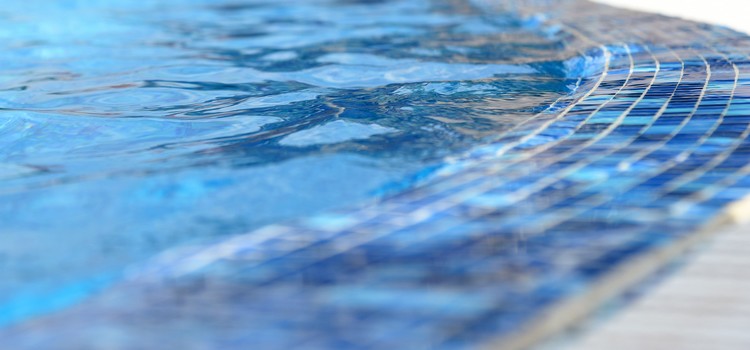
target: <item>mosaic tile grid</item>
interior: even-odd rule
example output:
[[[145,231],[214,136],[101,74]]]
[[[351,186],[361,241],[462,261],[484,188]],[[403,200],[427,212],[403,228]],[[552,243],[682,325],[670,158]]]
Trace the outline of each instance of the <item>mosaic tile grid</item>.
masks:
[[[0,332],[9,345],[79,349],[94,345],[140,349],[155,344],[184,349],[221,348],[307,349],[326,348],[473,348],[515,334],[553,305],[586,290],[592,283],[639,255],[688,235],[720,212],[728,204],[750,193],[750,38],[722,28],[618,10],[582,1],[493,2],[480,3],[490,14],[494,7],[511,8],[527,20],[529,27],[566,40],[570,50],[584,53],[588,60],[570,60],[581,67],[578,89],[535,117],[497,137],[496,141],[455,160],[425,184],[370,206],[318,216],[301,222],[271,226],[207,246],[169,252],[134,274],[132,279],[81,305]]]

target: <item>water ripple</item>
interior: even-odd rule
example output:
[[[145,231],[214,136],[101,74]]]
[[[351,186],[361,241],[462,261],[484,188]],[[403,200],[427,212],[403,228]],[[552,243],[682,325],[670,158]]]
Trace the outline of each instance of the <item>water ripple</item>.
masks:
[[[429,172],[448,157],[482,144],[568,93],[572,84],[559,57],[559,44],[543,34],[531,32],[509,15],[489,18],[466,2],[449,0],[340,1],[184,0],[79,0],[55,1],[29,0],[5,3],[0,18],[0,220],[4,239],[0,240],[0,312],[15,316],[0,321],[14,322],[48,309],[22,309],[39,298],[50,301],[45,308],[74,300],[55,293],[63,286],[116,278],[127,266],[145,260],[166,248],[243,232],[262,225],[373,200]]]

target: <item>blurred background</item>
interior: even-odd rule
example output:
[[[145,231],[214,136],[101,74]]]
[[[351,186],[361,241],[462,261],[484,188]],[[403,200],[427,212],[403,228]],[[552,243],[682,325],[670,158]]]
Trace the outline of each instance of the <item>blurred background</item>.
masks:
[[[711,1],[691,0],[596,0],[599,2],[630,9],[661,13],[672,16],[681,17],[687,19],[706,22],[730,27],[734,29],[746,32],[750,32],[750,20],[748,20],[748,12],[741,10],[750,8],[750,3],[746,0],[715,0]]]

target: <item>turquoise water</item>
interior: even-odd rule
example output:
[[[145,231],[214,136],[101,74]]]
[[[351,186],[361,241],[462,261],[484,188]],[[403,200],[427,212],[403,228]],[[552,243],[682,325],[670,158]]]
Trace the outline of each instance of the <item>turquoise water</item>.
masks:
[[[8,325],[76,303],[122,278],[130,268],[144,263],[165,249],[197,244],[329,210],[362,205],[409,188],[442,167],[447,159],[491,141],[493,137],[544,109],[575,86],[558,55],[561,43],[533,30],[510,14],[487,14],[464,1],[217,1],[199,0],[103,1],[12,1],[0,10],[0,325]]]

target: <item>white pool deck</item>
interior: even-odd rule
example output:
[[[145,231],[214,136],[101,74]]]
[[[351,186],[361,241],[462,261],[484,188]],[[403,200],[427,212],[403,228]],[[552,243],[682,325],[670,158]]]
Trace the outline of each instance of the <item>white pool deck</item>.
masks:
[[[742,32],[750,33],[750,1],[746,0],[595,0],[595,1],[619,7],[649,12],[659,13],[675,17],[726,26]]]
[[[719,231],[701,245],[682,267],[648,291],[645,295],[604,321],[589,322],[595,324],[560,347],[568,350],[750,350],[750,224],[740,224]],[[750,33],[750,0],[722,0],[700,1],[678,0],[601,0],[602,3],[727,26],[736,30]],[[745,206],[742,212],[734,214],[739,221],[749,221],[750,211]]]
[[[570,350],[750,350],[750,226],[737,226],[718,234],[699,252],[689,259],[688,263],[673,275],[660,283],[641,298],[603,323],[592,327],[563,348]]]

